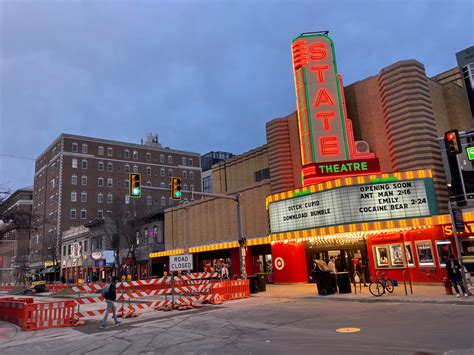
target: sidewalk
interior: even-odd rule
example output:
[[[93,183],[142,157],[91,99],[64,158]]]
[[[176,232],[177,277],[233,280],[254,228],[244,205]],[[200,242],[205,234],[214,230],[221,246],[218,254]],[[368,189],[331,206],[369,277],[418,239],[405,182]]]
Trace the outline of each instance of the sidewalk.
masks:
[[[266,292],[260,292],[256,294],[252,294],[252,297],[273,298],[290,298],[294,299],[303,298],[313,298],[328,300],[360,302],[397,302],[420,303],[445,304],[474,305],[474,296],[464,297],[458,298],[454,295],[446,295],[445,290],[443,286],[425,286],[413,285],[413,294],[410,294],[409,284],[407,287],[408,295],[405,295],[404,284],[399,284],[394,290],[393,294],[384,294],[380,297],[373,296],[369,291],[368,287],[362,287],[361,292],[357,286],[357,294],[354,293],[354,287],[352,284],[352,293],[348,294],[337,294],[325,296],[318,296],[315,284],[305,284],[267,284],[267,288]],[[470,287],[471,293],[474,292],[474,288]]]

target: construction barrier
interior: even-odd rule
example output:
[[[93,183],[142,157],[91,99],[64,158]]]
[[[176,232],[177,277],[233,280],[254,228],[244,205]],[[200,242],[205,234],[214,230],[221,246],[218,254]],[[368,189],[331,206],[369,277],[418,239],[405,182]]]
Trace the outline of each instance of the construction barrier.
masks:
[[[74,319],[75,301],[72,300],[56,302],[48,302],[34,303],[34,298],[20,298],[16,299],[12,297],[0,298],[0,319],[16,324],[24,331],[29,331],[50,328],[57,328],[65,326],[70,326],[74,324]]]
[[[0,291],[10,291],[16,289],[16,288],[24,286],[24,285],[4,285],[0,286]]]
[[[219,294],[223,301],[246,298],[250,297],[249,280],[229,280],[225,281],[219,282],[217,286],[211,289],[213,294]]]

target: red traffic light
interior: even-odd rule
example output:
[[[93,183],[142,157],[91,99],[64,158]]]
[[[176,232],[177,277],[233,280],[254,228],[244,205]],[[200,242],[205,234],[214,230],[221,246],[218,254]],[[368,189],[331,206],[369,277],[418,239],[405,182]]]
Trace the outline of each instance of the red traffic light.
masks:
[[[462,147],[458,130],[454,130],[450,131],[446,131],[444,136],[445,144],[447,152],[449,155],[453,155],[462,153]]]

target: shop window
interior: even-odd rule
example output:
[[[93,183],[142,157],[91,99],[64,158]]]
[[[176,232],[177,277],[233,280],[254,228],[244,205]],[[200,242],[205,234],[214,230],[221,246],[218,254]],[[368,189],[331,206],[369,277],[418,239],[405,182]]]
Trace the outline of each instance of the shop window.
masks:
[[[416,247],[416,249],[418,257],[419,265],[422,266],[430,266],[434,265],[433,250],[432,251],[431,241],[417,241],[416,243],[415,241]]]
[[[439,265],[445,267],[449,256],[453,254],[452,246],[450,241],[448,240],[437,240],[436,242],[436,246],[438,255]]]
[[[415,267],[415,264],[414,259],[412,246],[410,242],[405,242],[405,252],[408,266],[411,267]]]
[[[376,264],[378,268],[390,267],[389,261],[388,250],[387,244],[382,246],[375,246],[374,248],[374,252]]]

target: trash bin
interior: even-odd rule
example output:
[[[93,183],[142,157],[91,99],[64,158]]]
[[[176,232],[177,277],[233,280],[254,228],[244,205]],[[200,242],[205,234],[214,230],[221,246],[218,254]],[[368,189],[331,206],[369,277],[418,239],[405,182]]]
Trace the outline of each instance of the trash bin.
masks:
[[[315,273],[315,275],[318,294],[319,295],[324,295],[322,296],[333,294],[334,290],[331,285],[331,279],[330,272],[328,271],[319,271]]]
[[[266,287],[267,275],[266,273],[257,273],[258,285],[258,291],[260,292],[264,292],[266,291]]]
[[[258,280],[257,275],[249,275],[251,276],[247,276],[247,278],[249,281],[249,285],[250,293],[253,294],[258,293],[259,289],[258,284]]]
[[[349,274],[348,272],[338,272],[337,275],[337,282],[340,295],[341,294],[347,293],[351,293],[352,292]]]

